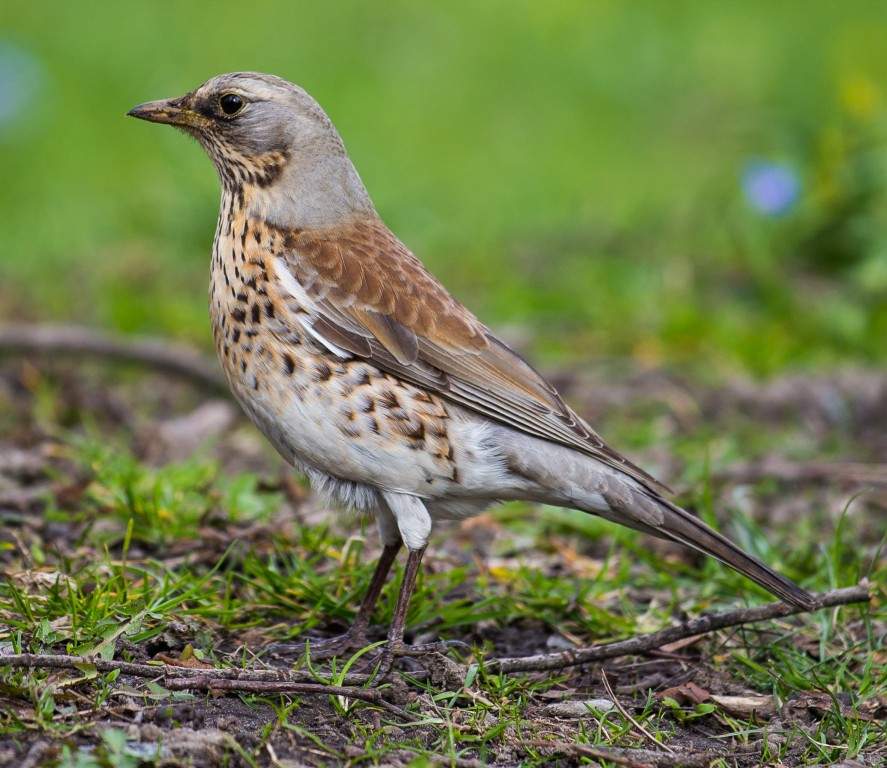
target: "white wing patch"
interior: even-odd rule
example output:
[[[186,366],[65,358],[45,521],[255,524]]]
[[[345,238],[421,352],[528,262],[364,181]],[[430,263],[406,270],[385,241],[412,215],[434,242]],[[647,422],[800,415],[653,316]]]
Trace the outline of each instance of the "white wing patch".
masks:
[[[305,311],[294,316],[305,333],[340,359],[348,359],[354,356],[351,353],[330,342],[314,329],[311,317],[316,315],[316,304],[309,296],[301,284],[297,281],[288,268],[284,259],[277,257],[273,263],[275,274],[284,290],[297,301]]]

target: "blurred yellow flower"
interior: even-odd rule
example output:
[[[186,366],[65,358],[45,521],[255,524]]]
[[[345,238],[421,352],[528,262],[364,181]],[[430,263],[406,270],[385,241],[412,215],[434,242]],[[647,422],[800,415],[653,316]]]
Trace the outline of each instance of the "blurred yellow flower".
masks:
[[[882,89],[872,80],[866,76],[857,75],[844,79],[840,86],[840,98],[841,104],[845,111],[857,118],[863,120],[869,120],[873,119],[881,107],[883,100]]]
[[[517,578],[517,574],[513,570],[500,566],[493,566],[488,568],[488,571],[492,577],[498,581],[513,581]]]
[[[842,180],[841,170],[846,164],[848,155],[847,138],[843,132],[835,125],[827,125],[820,133],[815,172],[811,186],[811,190],[813,197],[819,205],[829,205],[838,201],[845,192]]]

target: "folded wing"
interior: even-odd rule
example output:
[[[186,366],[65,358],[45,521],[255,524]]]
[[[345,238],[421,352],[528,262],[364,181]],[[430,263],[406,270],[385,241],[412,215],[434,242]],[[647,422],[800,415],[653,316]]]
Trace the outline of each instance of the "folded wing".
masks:
[[[463,307],[437,281],[416,258],[379,220],[362,220],[332,231],[281,231],[286,255],[278,257],[276,268],[283,284],[312,304],[303,321],[311,324],[311,335],[325,343],[332,352],[363,357],[382,369],[416,385],[431,389],[461,405],[528,434],[577,449],[632,476],[653,490],[665,489],[660,483],[608,447],[592,428],[566,406],[553,386]]]

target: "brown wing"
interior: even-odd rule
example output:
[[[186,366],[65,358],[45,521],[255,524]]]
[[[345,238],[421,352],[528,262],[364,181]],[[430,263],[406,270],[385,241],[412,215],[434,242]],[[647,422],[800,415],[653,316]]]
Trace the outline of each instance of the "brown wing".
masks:
[[[313,330],[338,348],[370,360],[380,368],[422,387],[427,387],[465,407],[524,432],[580,450],[627,473],[652,488],[662,490],[663,485],[608,447],[582,419],[566,406],[555,389],[451,296],[380,220],[361,220],[335,232],[321,231],[282,232],[287,269],[312,299],[319,317],[312,323]]]

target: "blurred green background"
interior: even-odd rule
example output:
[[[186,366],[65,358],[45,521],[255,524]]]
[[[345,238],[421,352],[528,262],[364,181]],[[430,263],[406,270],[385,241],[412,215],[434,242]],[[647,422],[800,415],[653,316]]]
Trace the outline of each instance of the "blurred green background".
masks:
[[[220,72],[247,69],[276,73],[302,85],[321,102],[340,131],[383,218],[463,302],[526,348],[545,367],[618,360],[641,366],[686,366],[702,374],[771,374],[787,369],[820,370],[849,363],[882,364],[887,357],[887,2],[526,2],[418,3],[413,1],[146,3],[6,2],[0,18],[0,320],[78,322],[125,332],[165,334],[210,348],[205,292],[219,191],[214,171],[198,146],[175,132],[125,118],[125,111],[141,101],[181,94]]]

